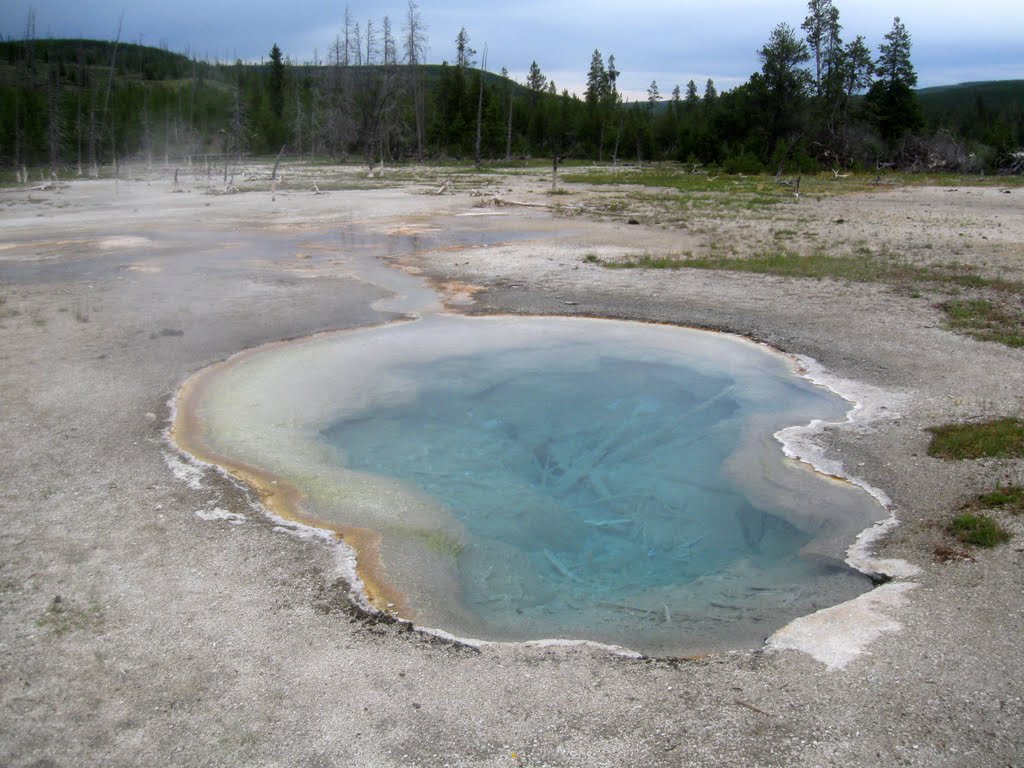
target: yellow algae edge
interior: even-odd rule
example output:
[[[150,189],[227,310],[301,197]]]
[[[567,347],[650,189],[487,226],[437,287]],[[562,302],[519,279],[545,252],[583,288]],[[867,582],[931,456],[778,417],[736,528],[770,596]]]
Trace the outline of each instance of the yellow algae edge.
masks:
[[[373,529],[328,522],[309,514],[304,507],[305,496],[300,489],[282,477],[219,452],[210,446],[205,438],[203,422],[199,415],[199,406],[212,381],[255,355],[276,347],[346,333],[340,330],[294,339],[273,342],[238,352],[227,359],[204,368],[190,376],[180,387],[173,400],[173,413],[167,437],[175,448],[198,462],[216,467],[249,487],[258,495],[261,504],[267,512],[286,521],[325,531],[351,549],[355,560],[355,574],[361,583],[361,598],[371,607],[382,612],[395,613],[405,619],[412,620],[406,598],[384,575],[380,554],[381,534]]]
[[[218,468],[256,491],[266,512],[283,520],[322,531],[351,550],[354,560],[354,574],[358,583],[352,584],[353,596],[375,610],[394,614],[406,621],[415,622],[405,595],[386,578],[381,556],[382,534],[374,529],[332,523],[313,516],[304,509],[305,494],[281,476],[230,457],[213,449],[205,440],[204,426],[198,412],[205,392],[214,380],[258,354],[287,345],[301,344],[370,328],[414,322],[420,318],[410,318],[394,322],[334,330],[268,343],[238,352],[225,360],[205,367],[185,380],[172,400],[171,424],[167,432],[169,443],[195,461]],[[915,575],[916,569],[911,566],[909,574],[887,561],[883,569],[873,562],[856,562],[852,550],[868,548],[869,542],[896,522],[885,494],[849,474],[844,466],[796,451],[791,430],[804,438],[820,430],[826,423],[841,426],[876,419],[878,413],[864,413],[864,401],[845,387],[853,382],[831,379],[813,359],[783,351],[767,343],[728,331],[690,326],[664,321],[636,320],[591,315],[523,315],[515,313],[496,313],[479,316],[487,319],[522,318],[584,320],[696,331],[732,339],[781,359],[793,374],[832,391],[851,405],[844,419],[833,421],[814,420],[810,424],[790,426],[770,436],[782,445],[783,457],[825,479],[866,490],[889,516],[862,531],[848,553],[847,565],[869,575],[881,573],[897,578]],[[420,631],[474,647],[505,645],[545,647],[549,644],[594,646],[616,654],[635,655],[633,650],[591,641],[539,640],[514,642],[472,639],[451,634],[441,629],[417,626]],[[444,314],[471,319],[477,316],[449,308]],[[767,648],[773,648],[772,638],[767,638]]]

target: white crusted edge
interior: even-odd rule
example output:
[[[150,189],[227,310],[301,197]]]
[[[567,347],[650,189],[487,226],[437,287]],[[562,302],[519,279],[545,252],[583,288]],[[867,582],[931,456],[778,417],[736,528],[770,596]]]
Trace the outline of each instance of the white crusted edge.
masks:
[[[826,458],[823,450],[812,438],[832,423],[821,420],[815,420],[806,425],[793,426],[777,431],[774,436],[780,442],[787,457],[807,464],[820,473],[840,478],[862,489],[870,495],[889,513],[889,517],[862,531],[847,551],[846,563],[871,577],[908,578],[919,575],[921,568],[904,560],[875,558],[871,551],[874,544],[900,523],[893,514],[891,500],[884,491],[849,473],[847,467],[840,461]],[[898,410],[906,400],[905,396],[860,382],[839,378],[828,374],[818,362],[806,356],[792,356],[801,375],[816,385],[823,387],[853,404],[846,415],[845,424],[849,426],[863,426],[880,420],[901,418]]]
[[[867,651],[867,646],[884,634],[899,631],[903,626],[889,614],[889,610],[906,604],[906,593],[918,586],[915,582],[896,582],[882,585],[849,601],[794,620],[771,635],[764,646],[769,651],[798,650],[825,664],[829,670],[839,670]],[[899,524],[888,495],[861,478],[850,475],[840,461],[827,459],[822,448],[813,441],[812,437],[820,432],[830,423],[815,419],[809,425],[788,427],[775,434],[788,458],[807,463],[819,472],[841,478],[865,490],[889,512],[889,517],[862,531],[847,551],[846,563],[857,570],[875,578],[908,579],[920,574],[920,567],[904,560],[876,558],[873,553],[874,544]],[[870,385],[829,375],[817,361],[805,356],[792,356],[801,374],[810,381],[831,391],[853,404],[846,416],[845,424],[861,426],[887,418],[897,418],[905,397]]]
[[[889,611],[903,606],[906,602],[906,593],[919,586],[912,582],[894,582],[880,586],[849,601],[794,620],[771,636],[766,643],[766,649],[771,651],[796,650],[803,652],[825,665],[830,670],[840,670],[864,653],[869,653],[867,646],[884,634],[899,631],[903,626],[891,616]]]
[[[331,550],[335,560],[336,575],[345,580],[349,586],[348,596],[357,607],[372,613],[379,612],[367,601],[365,586],[357,572],[355,551],[331,531],[285,519],[266,508],[243,482],[234,477],[228,470],[216,464],[203,461],[180,448],[171,437],[171,427],[177,419],[177,394],[181,388],[180,384],[168,401],[169,419],[162,435],[164,442],[171,450],[162,452],[165,462],[175,478],[186,483],[193,490],[205,489],[201,479],[206,470],[212,470],[242,490],[252,508],[275,524],[273,531],[291,535],[307,540],[323,541]]]
[[[587,640],[546,639],[523,641],[496,641],[467,638],[452,634],[442,630],[420,626],[413,624],[417,631],[452,642],[479,649],[491,647],[499,648],[580,649],[591,649],[626,658],[637,659],[646,658],[643,654],[618,645],[608,644]],[[405,623],[413,623],[403,620],[399,620]]]

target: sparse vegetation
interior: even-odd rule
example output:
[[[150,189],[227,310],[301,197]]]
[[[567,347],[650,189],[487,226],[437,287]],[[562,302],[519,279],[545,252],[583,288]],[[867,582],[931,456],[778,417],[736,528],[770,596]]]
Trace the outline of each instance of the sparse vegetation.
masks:
[[[669,269],[688,268],[746,272],[803,278],[849,280],[847,281],[898,284],[931,283],[951,285],[961,287],[986,287],[1024,292],[1024,284],[983,277],[971,266],[960,264],[921,266],[883,255],[863,258],[851,258],[820,253],[805,255],[786,250],[775,250],[747,258],[727,256],[691,257],[672,255],[658,257],[645,254],[637,259],[602,263],[611,268],[648,268]]]
[[[960,541],[966,544],[987,548],[993,547],[1010,539],[1011,534],[990,517],[985,515],[970,513],[962,513],[954,518],[947,530]]]
[[[0,294],[0,321],[8,318],[20,316],[21,312],[18,309],[7,306],[7,296]]]
[[[951,424],[929,428],[933,438],[928,448],[928,455],[939,458],[950,459],[973,459],[995,457],[1003,458],[1024,456],[1024,422],[1016,418],[1009,417],[983,422],[963,424]]]
[[[885,284],[898,288],[911,298],[920,298],[924,289],[987,294],[993,298],[955,298],[937,305],[945,314],[950,329],[984,341],[992,341],[1012,347],[1024,347],[1024,282],[982,274],[977,267],[957,262],[949,263],[917,264],[891,253],[876,253],[864,243],[858,243],[852,255],[847,256],[817,251],[806,255],[783,247],[747,256],[729,253],[694,256],[689,253],[660,255],[645,254],[629,259],[600,261],[604,266],[614,269],[703,269],[745,272],[794,278],[842,280],[852,282]],[[775,229],[771,235],[776,242],[797,237],[797,231],[790,229]]]
[[[947,316],[947,324],[952,329],[983,341],[993,341],[1013,347],[1024,347],[1024,309],[1011,306],[1007,302],[997,303],[988,299],[965,299],[946,302],[940,306]]]
[[[970,506],[985,509],[998,509],[1016,514],[1024,513],[1024,487],[1016,486],[1002,486],[991,492],[980,495]]]
[[[46,628],[59,636],[75,630],[101,630],[103,626],[102,608],[93,602],[86,608],[79,608],[68,601],[60,595],[56,595],[36,623],[40,628]]]

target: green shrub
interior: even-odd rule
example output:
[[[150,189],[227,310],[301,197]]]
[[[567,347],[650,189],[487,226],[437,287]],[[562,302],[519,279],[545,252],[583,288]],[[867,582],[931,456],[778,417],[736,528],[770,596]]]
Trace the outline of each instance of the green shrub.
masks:
[[[978,506],[985,508],[998,508],[1018,514],[1024,511],[1024,488],[1017,486],[1003,486],[992,492],[980,495],[977,501]]]
[[[971,513],[963,513],[954,518],[949,527],[949,532],[965,543],[981,547],[993,547],[1010,539],[1011,534],[990,517]]]
[[[927,451],[930,456],[948,459],[972,459],[992,457],[1024,457],[1024,423],[1016,418],[1003,418],[985,422],[966,424],[952,424],[929,428],[932,438]]]

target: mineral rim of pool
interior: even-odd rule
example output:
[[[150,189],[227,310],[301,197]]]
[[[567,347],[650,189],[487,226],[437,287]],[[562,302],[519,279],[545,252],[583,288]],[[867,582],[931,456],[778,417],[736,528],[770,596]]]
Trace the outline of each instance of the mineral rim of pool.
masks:
[[[844,551],[857,534],[887,514],[867,492],[786,458],[773,433],[789,425],[844,419],[851,403],[799,376],[790,358],[736,336],[674,327],[591,319],[433,315],[419,321],[327,334],[250,350],[204,372],[184,389],[175,436],[185,448],[254,482],[277,513],[341,532],[356,551],[359,573],[371,595],[419,625],[478,640],[580,639],[663,656],[754,646],[797,616],[850,599],[872,587],[868,578],[844,564]]]

